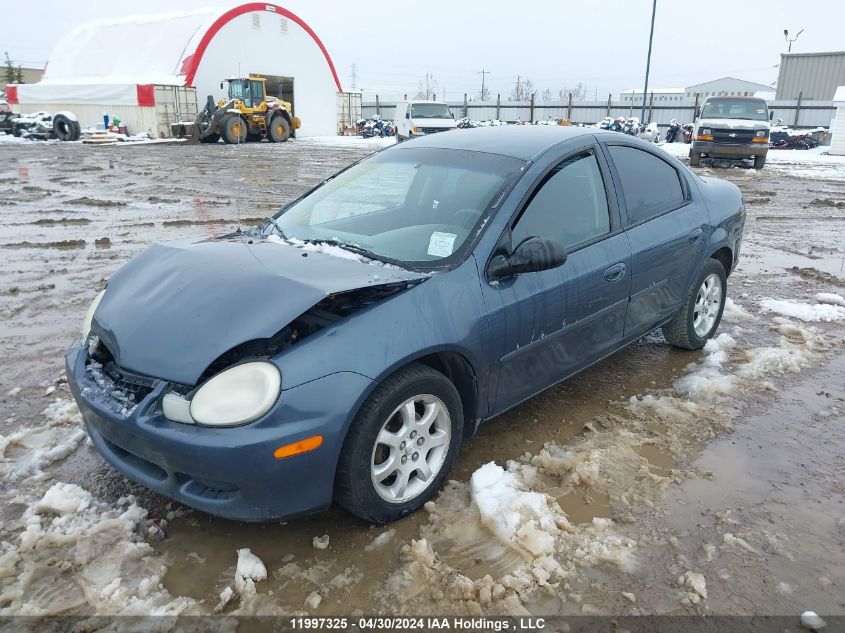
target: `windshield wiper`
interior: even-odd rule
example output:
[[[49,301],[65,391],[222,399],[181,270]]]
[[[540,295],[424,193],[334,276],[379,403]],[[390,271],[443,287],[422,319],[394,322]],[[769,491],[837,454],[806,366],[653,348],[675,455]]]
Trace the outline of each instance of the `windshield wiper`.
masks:
[[[389,260],[363,247],[353,244],[345,242],[332,238],[296,238],[303,242],[315,244],[321,244],[338,247],[375,260],[392,263],[393,260]]]
[[[265,221],[269,223],[273,227],[274,227],[279,236],[283,239],[287,239],[283,231],[273,216],[269,216]]]

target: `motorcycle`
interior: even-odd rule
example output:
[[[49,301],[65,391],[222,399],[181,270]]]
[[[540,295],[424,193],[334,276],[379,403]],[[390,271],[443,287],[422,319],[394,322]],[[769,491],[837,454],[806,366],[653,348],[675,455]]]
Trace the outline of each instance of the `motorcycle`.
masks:
[[[639,133],[640,129],[640,123],[639,119],[635,117],[631,117],[626,119],[623,127],[623,132],[629,135],[635,136]]]
[[[690,123],[681,126],[683,133],[683,139],[684,143],[688,144],[692,144],[692,137],[694,126]]]
[[[675,143],[681,129],[681,126],[676,119],[671,119],[670,124],[665,136],[665,143]]]
[[[597,125],[598,128],[604,130],[608,130],[613,122],[613,119],[610,117],[604,117]]]
[[[659,129],[657,123],[652,122],[647,125],[643,124],[639,125],[639,132],[637,133],[637,137],[656,144],[659,140]]]
[[[610,124],[607,129],[611,131],[623,132],[624,127],[626,121],[624,117],[619,117]]]

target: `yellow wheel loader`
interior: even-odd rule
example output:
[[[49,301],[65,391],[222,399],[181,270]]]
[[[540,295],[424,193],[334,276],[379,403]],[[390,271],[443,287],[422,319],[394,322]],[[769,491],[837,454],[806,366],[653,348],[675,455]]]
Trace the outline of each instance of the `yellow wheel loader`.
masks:
[[[291,103],[266,95],[266,78],[256,75],[251,75],[246,78],[236,78],[228,79],[228,99],[222,99],[215,104],[211,95],[208,96],[206,105],[197,118],[191,132],[194,139],[204,143],[215,143],[221,138],[227,143],[234,144],[252,141],[259,141],[266,138],[272,142],[286,142],[301,125],[300,119],[292,115]]]

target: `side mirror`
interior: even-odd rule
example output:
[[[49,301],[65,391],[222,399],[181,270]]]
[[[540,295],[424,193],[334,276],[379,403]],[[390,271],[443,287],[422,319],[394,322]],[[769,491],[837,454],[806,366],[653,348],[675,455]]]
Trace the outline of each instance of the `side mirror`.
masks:
[[[507,256],[499,255],[493,257],[488,268],[488,273],[491,280],[498,280],[525,273],[542,271],[556,268],[564,264],[567,258],[566,251],[557,241],[535,236],[527,238],[517,246],[513,253]]]
[[[224,83],[221,81],[219,86],[221,90],[224,88]]]
[[[700,117],[701,113],[701,109],[700,107],[696,107],[695,112],[695,119],[701,118]]]
[[[774,116],[774,110],[770,111],[770,115],[769,117],[770,121],[773,120]]]
[[[410,110],[407,110],[405,113],[405,117],[406,119],[410,119]]]

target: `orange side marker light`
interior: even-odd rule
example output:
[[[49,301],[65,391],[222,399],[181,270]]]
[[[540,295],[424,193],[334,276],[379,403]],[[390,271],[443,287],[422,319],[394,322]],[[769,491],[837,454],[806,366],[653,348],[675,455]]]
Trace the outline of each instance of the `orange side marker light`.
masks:
[[[290,444],[281,446],[275,450],[274,455],[275,459],[281,459],[293,456],[313,450],[319,447],[323,442],[323,435],[316,435]]]

